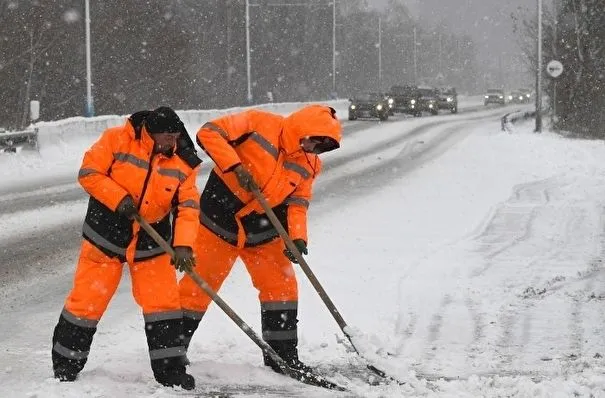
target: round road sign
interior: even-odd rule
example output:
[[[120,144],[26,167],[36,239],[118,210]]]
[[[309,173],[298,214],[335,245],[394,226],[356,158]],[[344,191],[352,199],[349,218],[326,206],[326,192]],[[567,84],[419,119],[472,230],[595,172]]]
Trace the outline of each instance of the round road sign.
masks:
[[[562,63],[556,60],[552,60],[547,64],[546,69],[547,72],[551,77],[556,78],[561,75],[563,71],[563,67]]]

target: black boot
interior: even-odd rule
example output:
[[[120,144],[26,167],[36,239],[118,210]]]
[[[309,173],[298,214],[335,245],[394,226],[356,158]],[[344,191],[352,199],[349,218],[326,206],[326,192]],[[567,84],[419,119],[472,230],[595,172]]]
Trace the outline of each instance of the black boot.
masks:
[[[63,309],[58,322],[54,330],[52,341],[52,351],[51,353],[53,365],[54,377],[61,381],[75,381],[79,373],[83,368],[87,360],[94,333],[95,334],[98,321],[78,317]]]
[[[164,386],[173,387],[177,386],[187,390],[193,390],[195,387],[195,379],[187,373],[182,359],[185,354],[185,348],[183,345],[183,320],[180,311],[173,314],[168,313],[152,314],[145,314],[145,328],[151,361],[151,365],[156,381]]]
[[[187,356],[187,352],[193,335],[197,329],[202,318],[205,312],[197,312],[185,310],[183,318],[183,345],[185,348],[185,354],[181,357],[183,366],[189,366],[190,362]]]
[[[298,342],[297,335],[297,302],[270,302],[261,304],[261,318],[263,338],[276,352],[286,363],[289,367],[302,373],[314,372],[312,369],[299,360],[297,346]],[[263,353],[264,363],[278,373],[283,373],[276,362],[265,353]]]

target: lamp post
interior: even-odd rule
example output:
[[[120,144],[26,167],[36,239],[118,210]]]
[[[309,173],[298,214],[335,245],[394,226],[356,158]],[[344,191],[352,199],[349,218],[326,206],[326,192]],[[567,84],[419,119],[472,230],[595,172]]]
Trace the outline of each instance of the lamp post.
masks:
[[[91,77],[91,61],[90,28],[90,11],[89,0],[85,0],[85,36],[86,58],[86,70],[87,92],[87,98],[86,103],[85,116],[89,117],[94,116],[94,106],[93,102],[91,84],[92,86]]]
[[[540,133],[542,132],[542,117],[541,113],[542,101],[542,36],[542,0],[537,0],[538,26],[537,51],[536,87],[536,115],[535,132]]]
[[[417,30],[415,25],[413,28],[413,50],[414,78],[414,84],[416,85],[418,84],[417,71]]]
[[[246,40],[246,54],[247,76],[247,97],[248,103],[252,103],[253,98],[251,90],[251,49],[250,26],[250,6],[257,7],[263,6],[268,7],[311,7],[311,5],[304,3],[271,3],[260,5],[262,4],[250,4],[250,0],[245,0]],[[332,0],[331,4],[332,6],[332,91],[336,93],[336,0]]]
[[[379,91],[382,92],[382,64],[381,43],[381,18],[379,15],[378,20],[378,41],[377,45],[378,49],[378,81]]]

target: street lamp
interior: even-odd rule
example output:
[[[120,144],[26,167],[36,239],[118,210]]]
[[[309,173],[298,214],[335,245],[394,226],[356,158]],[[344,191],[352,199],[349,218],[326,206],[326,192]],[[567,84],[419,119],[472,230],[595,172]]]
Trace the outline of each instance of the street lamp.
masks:
[[[537,51],[536,87],[536,117],[535,132],[542,133],[542,119],[541,115],[542,99],[542,30],[542,0],[537,0],[538,26]]]
[[[250,0],[245,0],[246,40],[246,54],[247,76],[247,99],[249,104],[251,104],[253,99],[251,88],[251,50],[250,27],[250,7],[254,6],[258,7],[262,4],[250,4]],[[332,29],[332,92],[336,93],[336,0],[331,1],[332,9],[332,20],[333,24]],[[275,3],[265,4],[266,7],[310,7],[310,5],[303,3],[297,4]]]
[[[87,91],[87,99],[86,103],[85,116],[88,117],[94,116],[94,107],[92,95],[91,82],[91,61],[90,28],[90,11],[89,0],[85,0],[85,36],[86,58],[86,69]]]

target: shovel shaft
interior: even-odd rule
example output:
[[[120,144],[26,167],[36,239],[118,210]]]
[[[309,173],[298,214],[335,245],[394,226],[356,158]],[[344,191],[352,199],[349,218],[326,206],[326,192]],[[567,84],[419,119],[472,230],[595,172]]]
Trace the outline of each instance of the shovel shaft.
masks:
[[[296,374],[292,371],[282,358],[276,353],[274,349],[270,346],[255,333],[252,328],[243,321],[235,312],[211,287],[205,280],[198,275],[195,271],[191,270],[186,272],[196,283],[225,313],[259,348],[271,357],[286,374],[291,377],[296,378]],[[134,218],[140,225],[163,250],[172,257],[174,256],[174,250],[166,240],[162,238],[156,230],[143,218],[137,213]]]
[[[301,268],[325,304],[343,332],[348,338],[348,335],[345,330],[347,324],[321,284],[296,246],[277,217],[264,196],[260,191],[259,186],[252,186],[252,191],[271,222],[284,242],[288,250],[293,254]]]

